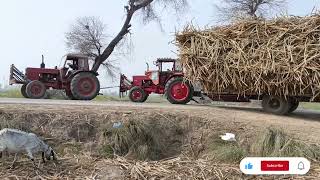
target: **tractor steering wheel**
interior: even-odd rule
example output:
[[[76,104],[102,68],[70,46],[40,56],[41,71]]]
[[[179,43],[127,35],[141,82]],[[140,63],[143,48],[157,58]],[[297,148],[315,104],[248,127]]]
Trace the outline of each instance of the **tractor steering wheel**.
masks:
[[[67,64],[69,67],[70,68],[74,70],[75,68],[75,66],[71,63],[67,63]]]

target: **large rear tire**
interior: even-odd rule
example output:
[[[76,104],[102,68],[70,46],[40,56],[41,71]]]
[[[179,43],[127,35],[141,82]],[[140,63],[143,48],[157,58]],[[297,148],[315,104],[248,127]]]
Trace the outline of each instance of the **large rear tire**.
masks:
[[[132,102],[141,103],[145,102],[147,99],[149,95],[141,88],[139,87],[134,87],[130,89],[129,94],[129,98]]]
[[[26,88],[27,84],[23,84],[21,88],[21,93],[24,98],[29,98],[26,92]]]
[[[41,82],[37,80],[33,81],[32,81],[26,85],[26,90],[25,90],[27,97],[31,98],[32,99],[40,99],[44,98],[44,97],[46,93],[46,86]]]
[[[182,77],[176,77],[178,78],[173,78],[168,81],[165,87],[165,96],[166,96],[168,101],[172,104],[185,104],[189,103],[193,96],[194,90],[193,86],[192,85],[189,81],[184,81]]]
[[[292,99],[290,100],[290,104],[289,113],[290,113],[294,112],[299,106],[299,101],[296,99]]]
[[[91,100],[95,98],[99,93],[100,89],[100,83],[97,77],[93,73],[87,72],[82,72],[78,74],[77,74],[72,78],[70,86],[72,95],[73,95],[74,99],[79,100]]]
[[[278,115],[284,115],[289,113],[290,106],[290,102],[289,99],[285,99],[284,97],[274,96],[265,95],[262,100],[262,104],[263,110],[269,113],[272,113]]]

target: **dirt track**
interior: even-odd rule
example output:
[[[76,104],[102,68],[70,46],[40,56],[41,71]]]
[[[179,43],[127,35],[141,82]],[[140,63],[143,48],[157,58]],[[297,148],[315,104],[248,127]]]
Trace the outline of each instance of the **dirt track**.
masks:
[[[139,104],[127,102],[117,102],[77,101],[55,100],[41,100],[19,99],[10,99],[4,98],[0,100],[0,108],[3,109],[17,111],[21,110],[40,111],[76,111],[78,110],[91,112],[94,111],[123,111],[138,110],[149,111],[151,110],[159,113],[164,112],[180,113],[212,120],[224,126],[230,126],[230,130],[234,127],[246,127],[245,129],[250,130],[251,128],[262,129],[269,126],[274,126],[283,128],[289,133],[291,133],[301,139],[315,143],[318,143],[320,139],[320,111],[313,111],[300,109],[289,116],[277,116],[264,113],[260,108],[247,103],[243,104],[230,105],[226,106],[187,105],[177,105],[154,103],[147,103]]]

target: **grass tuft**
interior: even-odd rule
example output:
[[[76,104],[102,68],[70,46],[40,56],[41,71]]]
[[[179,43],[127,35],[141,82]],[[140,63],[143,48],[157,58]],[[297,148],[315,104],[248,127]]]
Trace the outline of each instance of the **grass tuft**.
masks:
[[[130,157],[135,159],[144,160],[158,160],[172,155],[179,151],[181,147],[181,143],[180,138],[184,134],[181,134],[181,127],[174,125],[168,123],[155,121],[151,122],[140,121],[134,120],[130,120],[127,122],[123,123],[123,126],[119,128],[110,128],[105,131],[104,135],[108,144],[111,146],[115,154]]]
[[[251,146],[251,153],[256,156],[269,157],[305,157],[311,160],[315,160],[319,159],[320,155],[320,147],[316,145],[311,145],[292,138],[283,131],[283,130],[271,127],[269,127],[266,131],[261,134]]]
[[[247,154],[247,152],[244,147],[243,147],[239,144],[236,142],[231,142],[223,141],[218,135],[214,135],[212,141],[209,146],[210,155],[214,157],[214,159],[220,162],[233,163],[237,163],[241,161]]]

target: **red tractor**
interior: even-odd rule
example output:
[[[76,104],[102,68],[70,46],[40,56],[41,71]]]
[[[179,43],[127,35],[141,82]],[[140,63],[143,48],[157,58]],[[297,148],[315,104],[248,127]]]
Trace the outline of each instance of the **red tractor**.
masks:
[[[151,93],[161,94],[165,94],[169,102],[173,104],[185,104],[189,102],[192,98],[194,94],[194,89],[191,83],[183,79],[184,75],[182,70],[178,68],[178,64],[176,59],[158,59],[155,63],[159,70],[149,70],[149,66],[144,75],[137,76],[133,76],[133,81],[128,80],[128,79],[125,75],[121,75],[120,82],[120,92],[125,92],[129,90],[129,97],[132,102],[145,102]],[[172,65],[166,70],[167,65]]]
[[[55,89],[60,89],[65,90],[66,94],[70,99],[81,100],[90,100],[95,98],[99,93],[100,89],[100,85],[99,81],[97,77],[98,73],[89,70],[89,66],[88,57],[80,54],[67,54],[63,67],[59,68],[46,68],[42,57],[42,63],[40,68],[26,68],[25,75],[20,71],[13,65],[11,66],[10,75],[10,85],[15,84],[22,84],[21,92],[24,97],[28,98],[37,99],[44,98],[46,94],[46,90],[50,88]]]

